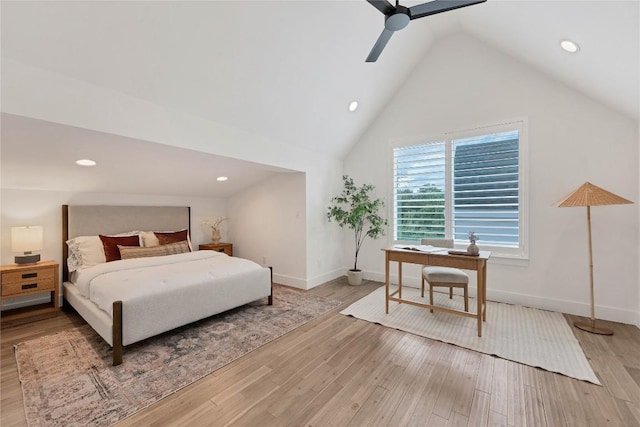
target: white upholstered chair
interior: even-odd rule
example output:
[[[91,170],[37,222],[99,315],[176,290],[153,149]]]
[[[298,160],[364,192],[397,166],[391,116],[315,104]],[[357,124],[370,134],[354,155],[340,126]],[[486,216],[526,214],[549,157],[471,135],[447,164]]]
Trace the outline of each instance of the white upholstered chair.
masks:
[[[424,266],[422,271],[421,292],[421,296],[424,297],[425,285],[425,281],[429,283],[429,289],[430,305],[433,305],[433,287],[448,287],[450,300],[453,295],[453,288],[459,288],[463,289],[464,295],[464,304],[465,312],[468,312],[468,275],[463,271],[457,268],[430,266]],[[422,245],[430,245],[438,247],[453,248],[453,239],[422,239]]]

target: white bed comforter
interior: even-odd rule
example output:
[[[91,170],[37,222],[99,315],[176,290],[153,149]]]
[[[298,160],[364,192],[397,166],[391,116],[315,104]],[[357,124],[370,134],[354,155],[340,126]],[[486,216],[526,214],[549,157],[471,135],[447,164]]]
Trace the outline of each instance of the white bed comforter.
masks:
[[[112,305],[114,301],[123,301],[124,306],[142,301],[149,304],[162,295],[172,295],[176,297],[197,288],[208,287],[214,289],[217,282],[225,281],[228,287],[229,281],[245,281],[252,278],[258,271],[264,274],[263,267],[249,260],[235,257],[230,257],[223,253],[211,251],[198,251],[189,253],[158,257],[140,258],[110,262],[79,270],[75,278],[75,283],[80,293],[106,312],[112,315]]]

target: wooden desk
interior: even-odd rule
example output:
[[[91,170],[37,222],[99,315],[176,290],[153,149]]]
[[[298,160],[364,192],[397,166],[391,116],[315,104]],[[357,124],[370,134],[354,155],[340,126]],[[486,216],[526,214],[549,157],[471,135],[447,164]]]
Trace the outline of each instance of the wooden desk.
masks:
[[[476,318],[478,325],[478,336],[482,337],[482,322],[486,320],[486,269],[487,261],[491,255],[491,251],[480,251],[480,256],[449,255],[445,250],[437,253],[432,253],[392,248],[385,249],[385,312],[389,314],[389,301],[409,304],[425,308]],[[443,307],[402,299],[402,263],[411,263],[424,265],[450,267],[468,270],[475,270],[477,274],[477,310],[475,314]],[[390,264],[393,260],[398,262],[398,289],[390,294]]]

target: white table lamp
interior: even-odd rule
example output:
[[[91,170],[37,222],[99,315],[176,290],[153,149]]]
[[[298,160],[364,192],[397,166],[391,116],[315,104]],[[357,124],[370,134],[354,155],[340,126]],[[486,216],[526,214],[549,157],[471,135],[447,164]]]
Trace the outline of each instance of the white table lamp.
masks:
[[[15,256],[15,264],[28,264],[40,262],[40,254],[32,254],[32,251],[42,250],[43,246],[43,226],[24,226],[22,227],[11,227],[11,242],[12,252],[20,252],[24,254]]]

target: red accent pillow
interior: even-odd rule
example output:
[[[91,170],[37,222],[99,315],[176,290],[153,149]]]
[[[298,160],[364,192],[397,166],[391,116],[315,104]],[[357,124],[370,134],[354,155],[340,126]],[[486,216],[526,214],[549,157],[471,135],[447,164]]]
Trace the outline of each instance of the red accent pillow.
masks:
[[[154,232],[154,233],[158,239],[160,245],[175,243],[183,241],[187,241],[188,230],[187,229],[179,231],[173,232]]]
[[[120,252],[117,245],[126,246],[140,246],[139,241],[139,235],[116,237],[110,236],[98,235],[102,242],[105,254],[106,262],[109,262],[121,259]]]

